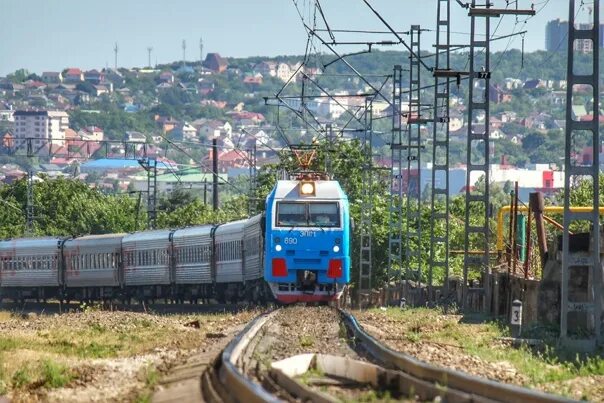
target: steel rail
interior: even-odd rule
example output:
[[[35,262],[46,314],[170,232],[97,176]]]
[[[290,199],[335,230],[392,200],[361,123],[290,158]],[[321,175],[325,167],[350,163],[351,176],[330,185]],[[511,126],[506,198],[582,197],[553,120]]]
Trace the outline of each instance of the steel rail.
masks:
[[[423,362],[411,356],[401,352],[397,352],[383,345],[363,330],[353,315],[340,309],[340,313],[346,325],[353,335],[355,339],[362,342],[363,347],[372,357],[385,364],[390,364],[395,368],[426,381],[432,382],[477,396],[495,401],[508,403],[518,402],[531,403],[554,402],[568,402],[573,400],[559,396],[549,394],[539,391],[508,384],[501,383],[445,368],[440,368],[434,365]]]
[[[217,370],[217,380],[221,385],[210,385],[214,387],[218,386],[228,392],[230,400],[240,402],[260,403],[263,402],[280,402],[282,401],[245,375],[239,367],[238,363],[245,353],[251,341],[257,336],[259,332],[268,321],[273,318],[277,311],[276,310],[269,313],[262,314],[249,323],[234,339],[230,341],[219,357],[217,368],[209,368],[208,370]]]

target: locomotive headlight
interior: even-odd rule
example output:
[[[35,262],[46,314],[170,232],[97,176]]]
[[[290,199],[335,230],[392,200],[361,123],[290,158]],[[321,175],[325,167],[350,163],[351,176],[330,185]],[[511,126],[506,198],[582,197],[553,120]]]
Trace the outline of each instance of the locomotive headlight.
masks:
[[[340,247],[337,245],[336,244],[333,248],[333,252],[338,253],[340,251]]]
[[[280,252],[282,250],[282,246],[278,244],[275,246],[275,250],[278,252]]]
[[[315,186],[314,182],[308,181],[302,181],[300,184],[300,194],[303,195],[307,196],[316,194],[315,193]]]

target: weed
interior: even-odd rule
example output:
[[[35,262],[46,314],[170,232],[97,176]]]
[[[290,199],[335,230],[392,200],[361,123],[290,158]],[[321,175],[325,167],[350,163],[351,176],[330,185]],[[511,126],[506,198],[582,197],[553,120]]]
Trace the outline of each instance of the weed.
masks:
[[[150,328],[154,325],[153,324],[150,320],[146,319],[141,319],[136,321],[136,326],[139,327],[146,328]]]
[[[8,337],[4,337],[0,336],[0,352],[5,351],[12,350],[18,347],[18,343],[15,339]]]
[[[418,343],[421,339],[421,334],[417,332],[411,331],[413,332],[407,332],[405,336],[407,340],[413,343]]]
[[[42,364],[42,381],[44,385],[49,388],[59,388],[64,386],[70,382],[73,378],[69,371],[67,367],[49,360],[45,360]]]
[[[151,402],[152,395],[153,395],[152,391],[159,381],[160,376],[156,369],[150,364],[144,371],[143,375],[143,379],[145,383],[145,387],[143,389],[139,394],[135,400],[136,403],[147,403]]]
[[[153,388],[158,383],[159,379],[159,374],[154,367],[149,367],[146,372],[145,379],[145,383],[147,387]]]
[[[300,376],[300,381],[304,384],[308,384],[311,378],[322,378],[325,376],[324,372],[317,368],[313,367]]]
[[[98,323],[93,323],[90,325],[90,329],[94,332],[99,333],[104,333],[107,331],[106,327]]]
[[[13,388],[18,389],[31,383],[31,377],[30,372],[28,367],[23,367],[25,368],[21,368],[14,373],[12,377],[12,382]]]
[[[5,376],[4,357],[1,353],[0,356],[0,396],[6,393],[7,389],[7,385],[5,381]]]
[[[344,340],[348,339],[348,331],[345,324],[342,322],[340,322],[339,327],[339,335],[338,333],[339,338]]]
[[[304,335],[299,337],[299,342],[302,347],[310,347],[314,346],[315,341],[313,336],[308,335]]]
[[[99,302],[87,304],[86,302],[82,302],[79,307],[82,312],[93,312],[102,311],[103,309],[103,304]]]

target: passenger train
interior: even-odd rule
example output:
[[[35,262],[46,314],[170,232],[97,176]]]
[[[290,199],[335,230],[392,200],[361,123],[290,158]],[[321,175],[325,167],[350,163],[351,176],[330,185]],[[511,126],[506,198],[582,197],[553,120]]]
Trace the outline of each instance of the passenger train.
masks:
[[[93,235],[69,238],[43,237],[0,241],[0,297],[17,301],[57,299],[62,301],[115,300],[129,301],[133,298],[143,301],[166,299],[183,302],[214,299],[220,302],[243,300],[260,303],[274,298],[283,303],[303,301],[326,301],[338,299],[350,278],[350,220],[348,200],[337,181],[325,180],[310,176],[303,176],[293,180],[279,181],[266,199],[266,213],[246,219],[219,225],[205,225],[172,230],[154,230],[123,234]]]

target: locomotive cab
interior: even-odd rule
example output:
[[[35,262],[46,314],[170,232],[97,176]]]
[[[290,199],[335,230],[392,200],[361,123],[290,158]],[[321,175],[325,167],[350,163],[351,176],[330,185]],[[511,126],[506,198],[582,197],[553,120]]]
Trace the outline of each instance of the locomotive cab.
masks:
[[[350,221],[348,199],[337,181],[302,178],[297,180],[279,181],[267,199],[265,257],[265,278],[277,300],[284,303],[319,301],[327,301],[339,298],[345,286],[350,280],[350,259],[349,255]]]

